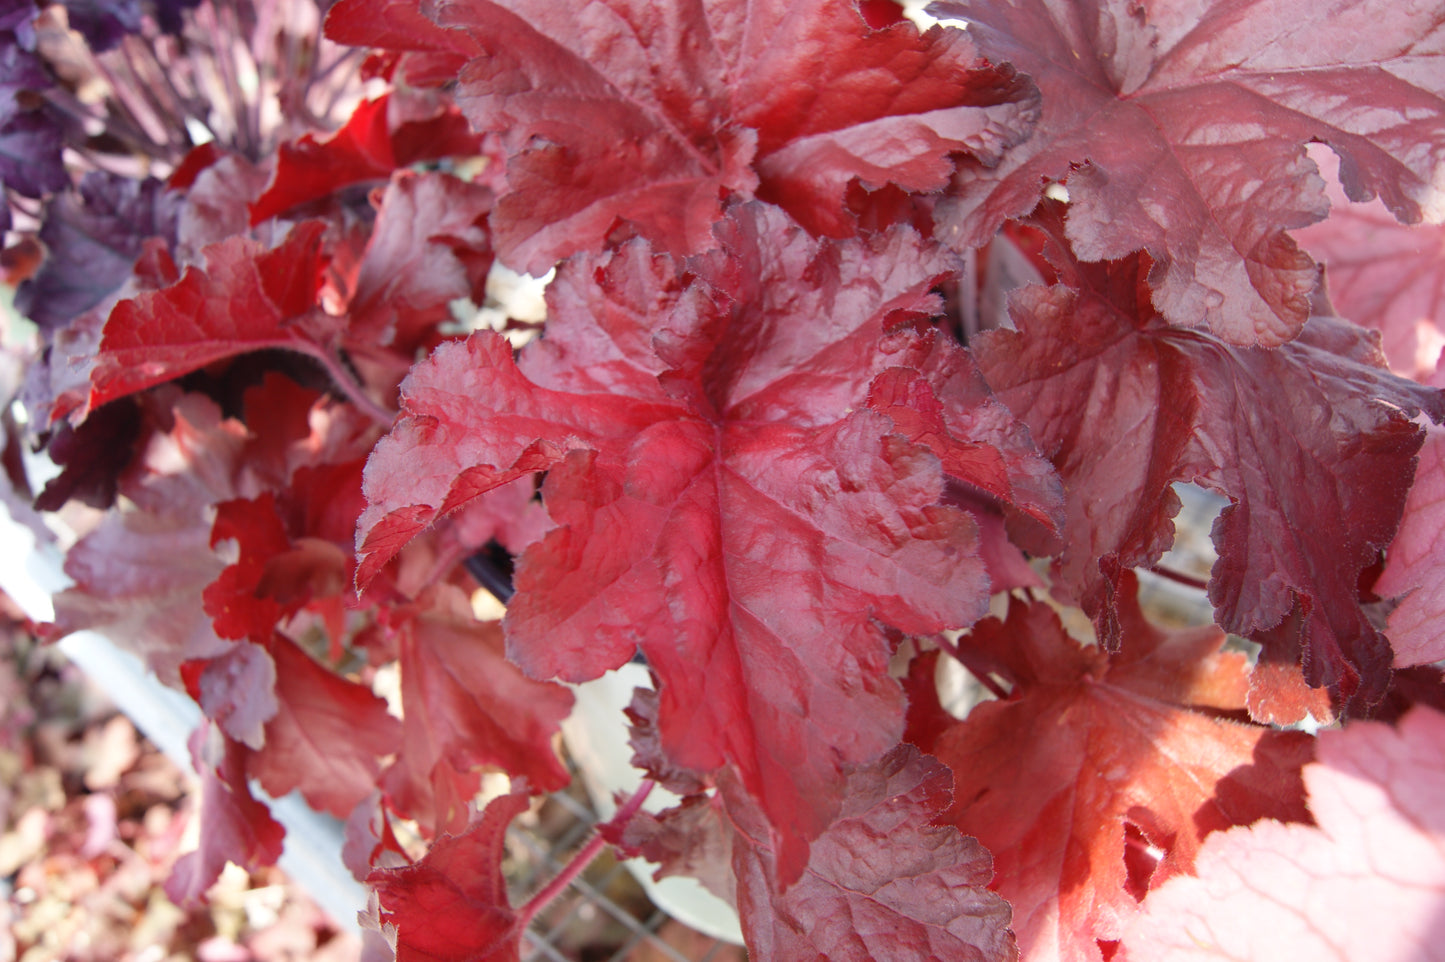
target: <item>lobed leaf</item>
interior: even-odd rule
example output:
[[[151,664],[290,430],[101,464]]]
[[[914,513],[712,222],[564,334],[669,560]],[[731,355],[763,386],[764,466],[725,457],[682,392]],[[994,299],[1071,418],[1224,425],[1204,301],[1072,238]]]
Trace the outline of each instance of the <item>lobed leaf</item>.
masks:
[[[951,821],[994,853],[997,891],[1010,903],[1022,960],[1099,961],[1099,940],[1117,940],[1142,891],[1191,866],[1203,838],[1211,831],[1269,816],[1293,820],[1308,819],[1299,798],[1298,770],[1312,750],[1309,737],[1223,719],[1217,713],[1244,709],[1248,669],[1243,655],[1220,653],[1224,633],[1212,628],[1168,632],[1150,625],[1136,607],[1134,576],[1125,575],[1121,597],[1122,648],[1113,657],[1072,640],[1048,605],[1012,600],[1006,620],[983,621],[959,644],[1014,687],[1008,700],[983,702],[934,741],[933,752],[954,771],[955,791]],[[1130,834],[1162,854],[1131,862]]]
[[[1043,113],[1034,136],[994,165],[964,161],[939,215],[941,234],[962,248],[985,244],[1005,219],[1031,211],[1048,181],[1067,181],[1070,200],[1067,236],[1082,259],[1098,262],[1146,249],[1154,265],[1150,280],[1160,312],[1175,325],[1208,328],[1228,344],[1274,346],[1294,338],[1309,317],[1317,267],[1285,232],[1323,219],[1328,210],[1323,181],[1303,150],[1308,141],[1324,142],[1341,158],[1344,187],[1353,201],[1381,197],[1394,215],[1407,224],[1445,219],[1445,72],[1441,68],[1445,26],[1429,6],[1407,7],[1385,0],[1210,0],[1194,4],[1114,4],[1088,0],[941,0],[929,8],[937,16],[965,19],[982,54],[1030,76],[1042,91]]]
[[[1110,626],[1121,569],[1154,562],[1173,540],[1169,522],[1179,503],[1167,486],[1174,481],[1197,481],[1232,498],[1212,532],[1220,557],[1210,581],[1210,596],[1222,627],[1265,644],[1267,660],[1304,664],[1311,685],[1329,685],[1339,697],[1377,701],[1389,677],[1389,645],[1360,607],[1358,579],[1394,534],[1423,433],[1408,419],[1422,409],[1435,418],[1445,416],[1445,402],[1438,393],[1388,374],[1369,334],[1335,318],[1315,317],[1296,341],[1273,351],[1234,347],[1203,332],[1179,331],[1157,317],[1144,284],[1148,261],[1132,259],[1086,267],[1061,260],[1064,285],[1018,291],[1011,305],[1020,331],[988,333],[977,340],[977,357],[990,384],[1023,420],[1059,470],[1070,493],[1063,554],[1055,563],[1063,588],[1081,600],[1111,646],[1117,634]]]
[[[704,772],[734,764],[789,847],[780,856],[787,872],[801,871],[807,841],[829,824],[837,778],[896,744],[902,725],[902,694],[887,673],[889,646],[875,620],[917,633],[968,623],[982,612],[987,590],[968,514],[940,504],[944,481],[938,454],[901,436],[891,417],[867,407],[871,380],[899,359],[929,358],[933,336],[884,322],[931,312],[930,287],[949,261],[906,230],[865,242],[819,243],[770,208],[747,206],[722,231],[731,255],[697,259],[686,274],[639,242],[564,266],[552,288],[548,332],[513,364],[509,345],[491,333],[440,348],[403,386],[403,418],[368,463],[359,538],[362,584],[426,525],[490,489],[533,471],[548,470],[542,499],[557,526],[521,556],[506,622],[509,655],[532,675],[582,681],[626,661],[640,647],[660,680],[660,732],[674,766]],[[964,436],[931,439],[945,457],[997,442],[962,416],[950,416]],[[1002,454],[1006,478],[1035,469],[1038,455],[1013,447]]]
[[[400,3],[370,0],[331,17],[332,34],[396,49],[456,52],[468,48],[471,59],[461,72],[457,99],[477,130],[500,133],[507,143],[509,192],[499,202],[493,224],[501,257],[512,266],[540,275],[569,253],[598,248],[619,219],[633,223],[661,249],[682,255],[709,248],[728,193],[779,203],[811,230],[841,237],[854,229],[843,202],[850,182],[928,192],[945,186],[955,152],[969,152],[989,164],[1026,135],[1038,108],[1034,92],[1005,69],[981,62],[964,36],[938,30],[922,35],[906,20],[870,28],[853,3],[778,4],[761,0],[700,0],[663,12],[655,4],[621,0],[590,5],[581,15],[538,0],[423,4],[440,31]]]

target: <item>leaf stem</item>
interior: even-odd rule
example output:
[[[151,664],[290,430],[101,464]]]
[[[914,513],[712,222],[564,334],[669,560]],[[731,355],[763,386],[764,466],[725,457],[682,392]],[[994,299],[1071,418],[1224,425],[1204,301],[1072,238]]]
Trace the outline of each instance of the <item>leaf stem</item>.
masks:
[[[1204,591],[1208,591],[1208,582],[1161,565],[1154,565],[1147,570],[1163,578],[1189,587]]]
[[[278,345],[307,355],[315,359],[321,364],[332,381],[342,392],[348,400],[369,417],[384,428],[391,428],[397,416],[397,412],[389,410],[370,398],[361,386],[335,355],[317,345],[302,341]]]
[[[601,833],[594,831],[592,837],[569,861],[553,879],[522,906],[517,913],[517,931],[525,931],[533,919],[565,890],[577,876],[581,874],[600,853],[607,843]],[[651,779],[644,779],[640,786],[618,810],[608,824],[621,828],[639,811],[655,784]]]
[[[941,649],[958,662],[984,687],[1000,700],[1006,700],[1010,697],[1010,693],[996,682],[991,676],[970,664],[968,658],[959,646],[944,636],[940,635],[935,638]]]

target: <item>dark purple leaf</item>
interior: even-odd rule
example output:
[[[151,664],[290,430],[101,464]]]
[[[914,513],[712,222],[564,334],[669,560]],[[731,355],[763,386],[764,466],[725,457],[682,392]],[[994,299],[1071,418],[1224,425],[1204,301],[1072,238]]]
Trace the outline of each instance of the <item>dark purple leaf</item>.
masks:
[[[174,245],[182,197],[152,177],[139,181],[98,170],[85,175],[77,191],[61,193],[46,204],[39,236],[48,253],[39,273],[18,288],[15,308],[49,332],[103,301],[130,277],[145,240],[154,237]]]

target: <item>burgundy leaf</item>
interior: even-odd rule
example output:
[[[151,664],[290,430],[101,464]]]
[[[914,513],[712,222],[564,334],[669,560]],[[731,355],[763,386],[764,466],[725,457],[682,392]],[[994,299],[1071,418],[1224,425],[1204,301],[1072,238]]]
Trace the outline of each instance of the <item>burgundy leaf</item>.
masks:
[[[1244,655],[1219,653],[1224,635],[1214,627],[1169,633],[1145,622],[1132,596],[1137,582],[1128,574],[1121,606],[1124,645],[1114,657],[1070,639],[1049,606],[1012,600],[1007,621],[986,620],[960,641],[975,657],[988,660],[1014,688],[1009,700],[983,702],[932,745],[955,775],[954,822],[995,854],[998,892],[1010,902],[1022,959],[1096,962],[1102,957],[1096,941],[1117,939],[1136,902],[1126,861],[1126,826],[1131,826],[1162,853],[1141,874],[1144,888],[1190,867],[1206,833],[1266,816],[1308,819],[1299,798],[1299,766],[1310,757],[1309,737],[1220,719],[1209,712],[1242,710],[1246,699],[1248,667]]]
[[[780,884],[779,859],[740,810],[748,803],[729,802],[729,814],[739,823],[733,843],[739,909],[750,955],[764,959],[822,959],[851,962],[953,959],[975,962],[1016,958],[1008,903],[987,888],[994,872],[989,853],[976,841],[939,822],[951,795],[948,769],[902,745],[874,763],[850,774],[843,786],[844,798],[837,820],[813,844],[808,866],[796,885]]]
[[[735,899],[736,887],[732,866],[733,830],[719,798],[715,795],[696,794],[686,797],[677,805],[656,815],[644,810],[635,813],[619,833],[610,822],[599,829],[609,843],[615,845],[629,857],[641,857],[659,866],[654,873],[654,879],[677,876],[688,876],[697,880],[714,895],[730,903]]]
[[[1202,847],[1193,876],[1177,877],[1145,899],[1142,913],[1127,927],[1118,959],[1122,962],[1170,962],[1216,958],[1238,960],[1387,959],[1437,960],[1445,957],[1438,936],[1440,907],[1445,891],[1445,715],[1421,706],[1406,716],[1395,730],[1383,723],[1361,723],[1319,735],[1318,762],[1303,769],[1310,807],[1318,827],[1265,821],[1213,836]],[[1391,920],[1388,925],[1377,924],[1383,913]]]
[[[93,412],[77,427],[64,420],[54,426],[46,451],[52,461],[64,470],[50,480],[35,501],[37,510],[58,511],[70,500],[76,500],[102,510],[112,507],[115,502],[120,473],[132,462],[141,428],[140,410],[127,400],[106,405]]]
[[[1432,9],[1403,7],[1391,0],[1334,0],[1330,2],[1214,0],[1196,4],[1109,5],[1090,0],[941,0],[930,8],[936,15],[969,20],[968,33],[992,62],[1009,62],[1040,85],[1044,113],[1034,136],[994,166],[963,160],[948,205],[939,212],[943,234],[964,248],[985,244],[1004,219],[1028,213],[1039,200],[1042,183],[1066,180],[1070,198],[1068,236],[1081,257],[1094,262],[1146,249],[1155,264],[1151,281],[1161,313],[1176,325],[1209,327],[1231,345],[1277,345],[1294,337],[1308,318],[1316,267],[1285,232],[1323,219],[1328,208],[1318,170],[1303,152],[1306,142],[1321,141],[1341,156],[1345,188],[1354,201],[1380,196],[1396,217],[1410,223],[1445,219],[1439,170],[1445,156],[1445,74],[1434,67],[1445,27]]]
[[[1012,301],[1019,332],[993,332],[978,338],[978,358],[989,383],[1026,423],[1062,475],[1070,494],[1064,553],[1056,563],[1063,587],[1080,599],[1112,645],[1116,634],[1109,626],[1120,570],[1155,561],[1173,540],[1168,521],[1179,508],[1169,483],[1195,480],[1232,498],[1212,532],[1220,556],[1209,592],[1222,627],[1266,644],[1272,660],[1304,664],[1310,683],[1370,703],[1384,691],[1390,660],[1388,645],[1359,606],[1358,579],[1394,534],[1422,434],[1408,419],[1421,408],[1437,418],[1445,414],[1445,401],[1438,393],[1390,375],[1367,333],[1335,318],[1316,317],[1295,342],[1273,351],[1233,347],[1205,333],[1168,328],[1153,311],[1143,285],[1145,262],[1129,261],[1064,268],[1069,286],[1025,289]]]
[[[1445,429],[1431,427],[1421,451],[1416,481],[1406,500],[1400,528],[1387,553],[1387,563],[1373,589],[1377,595],[1399,598],[1399,604],[1389,615],[1387,630],[1397,668],[1432,664],[1445,659]],[[1440,385],[1444,379],[1438,374],[1433,383]]]
[[[520,947],[519,919],[510,902],[501,869],[507,825],[528,807],[527,793],[515,793],[495,799],[463,834],[439,838],[420,862],[402,868],[377,870],[367,878],[378,894],[382,922],[395,930],[396,962],[518,962]]]

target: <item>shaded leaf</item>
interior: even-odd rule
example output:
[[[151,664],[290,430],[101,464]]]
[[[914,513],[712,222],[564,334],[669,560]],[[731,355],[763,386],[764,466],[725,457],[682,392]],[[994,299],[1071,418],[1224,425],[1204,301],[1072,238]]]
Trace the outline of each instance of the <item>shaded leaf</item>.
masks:
[[[903,745],[871,765],[851,773],[844,784],[843,804],[836,821],[813,844],[807,868],[794,886],[781,885],[777,856],[731,800],[727,809],[739,827],[733,842],[739,911],[751,957],[782,960],[822,959],[857,962],[948,959],[975,962],[1016,958],[1008,903],[987,888],[994,871],[989,854],[977,841],[938,821],[948,806],[951,779],[946,768]]]
[[[944,0],[929,7],[935,15],[969,20],[968,32],[988,59],[1012,64],[1040,85],[1044,112],[1035,136],[992,166],[964,160],[952,188],[953,201],[938,212],[943,234],[965,248],[985,244],[1004,219],[1031,211],[1047,181],[1067,181],[1070,198],[1068,238],[1083,259],[1096,262],[1147,249],[1154,266],[1150,279],[1161,313],[1175,325],[1208,327],[1227,344],[1273,346],[1294,338],[1308,318],[1316,266],[1285,232],[1325,218],[1324,184],[1303,145],[1319,140],[1341,156],[1344,188],[1355,201],[1380,196],[1395,216],[1408,223],[1445,219],[1439,170],[1445,161],[1445,89],[1439,51],[1445,25],[1430,7],[1404,7],[1390,0],[1272,1],[1214,0],[1185,5],[1116,5],[1087,0],[1016,0],[1008,3]]]
[[[200,816],[202,823],[199,848],[179,858],[165,886],[166,895],[179,906],[193,905],[204,900],[206,891],[216,882],[228,861],[250,870],[274,864],[281,855],[285,828],[272,818],[266,806],[251,795],[244,773],[244,749],[227,739],[206,722],[190,738],[190,747],[195,768],[201,777]]]
[[[246,771],[271,795],[279,798],[297,789],[313,808],[344,818],[374,790],[381,767],[381,759],[401,749],[401,724],[387,712],[386,704],[366,687],[340,676],[337,672],[319,664],[285,636],[273,632],[263,646],[276,665],[276,714],[265,723],[265,745],[246,759]]]
[[[1388,679],[1390,650],[1359,604],[1358,580],[1394,534],[1423,432],[1408,420],[1418,410],[1445,417],[1445,401],[1439,393],[1388,374],[1369,334],[1336,318],[1315,317],[1297,340],[1274,351],[1233,347],[1205,333],[1171,329],[1155,314],[1144,284],[1148,262],[1135,259],[1085,267],[1060,258],[1063,285],[1017,291],[1011,305],[1020,330],[990,332],[977,339],[976,354],[989,383],[1028,426],[1063,478],[1070,495],[1063,554],[1055,563],[1060,582],[1095,619],[1108,646],[1116,637],[1110,623],[1121,570],[1154,562],[1173,540],[1169,521],[1179,506],[1169,484],[1193,480],[1232,498],[1212,532],[1220,557],[1209,584],[1220,625],[1266,645],[1271,660],[1305,666],[1308,681],[1367,704],[1380,696]]]
[[[530,679],[506,659],[500,625],[477,621],[459,590],[442,585],[413,608],[391,614],[391,628],[399,637],[403,720],[401,753],[384,775],[382,785],[393,807],[435,831],[458,831],[465,823],[468,802],[478,789],[481,769],[500,769],[545,791],[561,788],[568,782],[568,774],[551,745],[573,704],[572,693],[562,685]]]
[[[20,286],[15,296],[15,308],[49,332],[102,302],[129,280],[145,239],[157,237],[174,244],[181,197],[153,178],[138,180],[96,170],[84,176],[77,191],[61,193],[46,204],[39,235],[46,248],[46,259],[35,276]]]

